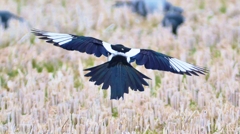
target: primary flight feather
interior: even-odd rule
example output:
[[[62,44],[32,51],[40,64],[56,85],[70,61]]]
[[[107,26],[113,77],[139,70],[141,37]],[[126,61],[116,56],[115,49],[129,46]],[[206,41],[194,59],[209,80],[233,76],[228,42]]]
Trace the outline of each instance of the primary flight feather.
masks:
[[[97,57],[100,57],[102,55],[108,57],[108,62],[91,68],[86,69],[83,71],[90,71],[84,76],[91,77],[89,81],[95,82],[95,85],[99,85],[103,84],[102,89],[107,89],[111,86],[111,99],[119,99],[124,97],[124,93],[128,93],[128,89],[129,87],[133,90],[145,91],[143,85],[148,86],[148,83],[143,79],[151,79],[132,67],[130,63],[135,61],[137,65],[144,65],[146,69],[151,69],[156,70],[167,71],[178,74],[195,75],[202,74],[206,74],[207,70],[203,68],[195,66],[177,59],[155,51],[147,49],[143,49],[129,48],[119,44],[114,45],[92,37],[79,36],[70,34],[56,33],[49,32],[37,30],[31,30],[36,36],[40,36],[40,39],[46,40],[46,42],[51,43],[57,46],[67,50],[73,50],[89,54],[93,54]]]

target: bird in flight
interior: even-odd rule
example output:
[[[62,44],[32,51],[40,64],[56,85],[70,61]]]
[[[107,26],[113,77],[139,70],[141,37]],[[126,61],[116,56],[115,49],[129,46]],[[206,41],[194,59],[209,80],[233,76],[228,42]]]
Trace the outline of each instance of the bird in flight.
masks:
[[[107,62],[97,66],[85,69],[83,71],[90,71],[84,76],[90,77],[89,81],[95,82],[95,85],[99,85],[103,84],[102,89],[107,89],[111,86],[111,95],[110,99],[117,99],[124,98],[124,93],[128,93],[130,88],[135,91],[145,91],[143,86],[149,86],[145,79],[151,79],[140,72],[133,67],[130,63],[135,61],[137,65],[144,65],[146,69],[150,69],[163,71],[167,71],[178,74],[193,75],[203,74],[208,73],[206,69],[187,63],[177,59],[155,51],[149,49],[145,49],[129,48],[119,44],[114,45],[92,37],[80,36],[69,34],[60,33],[56,33],[44,31],[33,29],[32,33],[49,43],[67,50],[78,51],[83,53],[92,54],[98,57],[103,55],[109,58]]]

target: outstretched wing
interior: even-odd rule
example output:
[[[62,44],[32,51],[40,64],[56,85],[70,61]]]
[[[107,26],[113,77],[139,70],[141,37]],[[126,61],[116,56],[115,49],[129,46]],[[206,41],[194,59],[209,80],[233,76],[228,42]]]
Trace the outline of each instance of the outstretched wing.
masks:
[[[108,56],[109,51],[111,51],[111,44],[107,43],[95,38],[91,37],[80,36],[68,34],[59,33],[45,32],[47,31],[32,30],[32,34],[33,32],[36,36],[40,36],[40,39],[46,40],[46,42],[51,43],[64,49],[69,50],[75,50],[83,53],[85,52],[88,54],[93,54],[98,57],[102,56],[100,55]]]
[[[140,49],[140,52],[131,58],[131,61],[136,61],[136,64],[139,65],[143,65],[148,69],[159,70],[172,72],[173,73],[190,75],[191,77],[192,73],[194,75],[202,74],[204,75],[207,71],[206,69],[199,67],[193,65],[182,61],[177,59],[152,50],[142,49]]]

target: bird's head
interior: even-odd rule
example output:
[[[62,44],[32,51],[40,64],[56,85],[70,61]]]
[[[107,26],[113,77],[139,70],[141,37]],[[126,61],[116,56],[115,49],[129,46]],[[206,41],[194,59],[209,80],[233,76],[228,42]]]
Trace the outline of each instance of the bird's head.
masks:
[[[115,44],[117,45],[112,45],[112,49],[119,52],[123,52],[124,53],[129,51],[131,49],[124,46],[121,44]]]

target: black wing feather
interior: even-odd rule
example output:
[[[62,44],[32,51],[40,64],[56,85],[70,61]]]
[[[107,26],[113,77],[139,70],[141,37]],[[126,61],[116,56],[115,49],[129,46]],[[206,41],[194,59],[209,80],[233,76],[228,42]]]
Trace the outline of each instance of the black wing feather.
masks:
[[[80,36],[69,34],[50,33],[50,32],[36,30],[32,30],[32,34],[33,32],[36,36],[40,36],[40,39],[46,40],[46,42],[51,43],[64,49],[73,51],[74,50],[84,53],[85,52],[88,54],[93,54],[97,57],[100,57],[101,55],[108,56],[108,52],[104,47],[101,40],[91,37]]]
[[[136,61],[136,64],[139,65],[143,65],[148,69],[159,70],[164,71],[168,71],[173,73],[190,75],[191,77],[191,74],[198,76],[198,74],[204,74],[208,72],[209,71],[204,68],[198,67],[187,63],[179,60],[175,58],[168,56],[158,52],[152,51],[154,50],[141,49],[139,53],[132,57],[131,56],[131,61]]]

